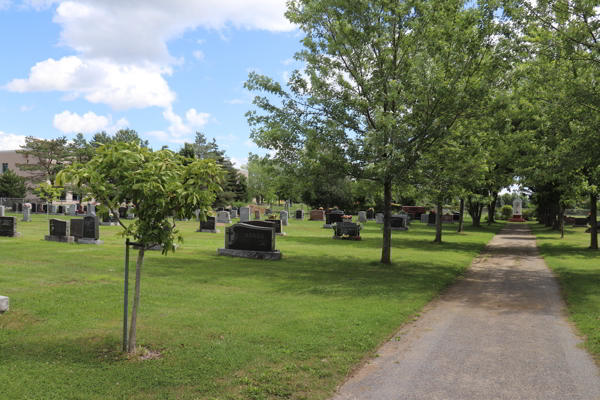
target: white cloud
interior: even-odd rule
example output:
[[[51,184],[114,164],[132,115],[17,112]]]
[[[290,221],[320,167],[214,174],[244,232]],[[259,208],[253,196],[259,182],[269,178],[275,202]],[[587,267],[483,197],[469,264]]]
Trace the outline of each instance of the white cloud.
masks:
[[[230,160],[233,164],[235,168],[240,169],[241,169],[242,165],[247,164],[248,160],[248,158],[247,157],[241,158],[231,157]]]
[[[193,52],[193,56],[200,61],[204,61],[204,52],[202,50],[198,50]]]
[[[143,67],[132,65],[121,65],[105,60],[95,60],[85,61],[76,56],[69,56],[57,60],[51,59],[38,63],[32,67],[28,79],[15,79],[6,85],[5,89],[14,92],[56,91],[65,91],[75,96],[81,93],[89,102],[107,104],[117,110],[126,110],[132,108],[143,108],[151,106],[169,107],[175,99],[175,93],[171,91],[162,75],[172,73],[171,67],[161,68],[148,64]]]
[[[292,58],[288,58],[290,59],[287,59],[283,61],[282,60],[282,64],[286,66],[291,64],[295,62],[296,61]]]
[[[203,44],[207,41],[204,39],[198,39],[197,42],[199,44]]]
[[[249,147],[252,148],[259,147],[250,139],[249,139],[245,141],[244,144]]]
[[[7,10],[12,4],[11,0],[0,0],[0,11],[5,10]]]
[[[112,116],[108,114],[108,117],[96,115],[94,112],[89,112],[81,116],[76,113],[72,113],[67,110],[59,114],[56,114],[53,119],[53,126],[64,133],[92,133],[104,130],[111,134],[128,126],[129,122],[124,118],[119,119],[116,124],[112,125]]]
[[[245,100],[237,99],[238,98],[231,100],[225,100],[224,102],[229,104],[232,105],[239,104],[243,104],[248,103]]]
[[[192,108],[186,112],[186,118],[188,122],[188,124],[192,126],[193,127],[203,127],[210,119],[211,114],[205,113],[199,113],[194,109]]]
[[[282,78],[285,83],[287,83],[289,80],[289,72],[287,71],[283,71],[282,74]]]
[[[34,109],[35,107],[36,106],[31,106],[23,105],[20,107],[20,111],[23,112],[30,111]]]
[[[20,146],[25,144],[25,136],[21,135],[17,135],[0,131],[0,150],[21,150]]]

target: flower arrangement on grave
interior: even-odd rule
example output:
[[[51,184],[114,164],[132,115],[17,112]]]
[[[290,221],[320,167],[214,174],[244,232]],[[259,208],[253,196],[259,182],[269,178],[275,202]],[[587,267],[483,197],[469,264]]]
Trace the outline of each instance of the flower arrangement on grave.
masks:
[[[31,203],[25,203],[21,206],[24,208],[28,208],[28,209],[32,208]]]
[[[322,210],[323,210],[323,207],[320,207],[317,209]]]
[[[274,220],[276,219],[276,215],[274,214],[269,214],[268,217],[268,219]]]
[[[373,207],[369,207],[368,210],[374,211],[374,208]]]

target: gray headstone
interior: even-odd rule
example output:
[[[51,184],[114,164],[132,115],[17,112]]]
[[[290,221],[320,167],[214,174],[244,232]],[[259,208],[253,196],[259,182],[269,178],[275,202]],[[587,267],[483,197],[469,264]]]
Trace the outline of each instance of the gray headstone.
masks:
[[[23,207],[23,217],[22,221],[27,222],[31,222],[31,208],[29,207]]]
[[[250,220],[250,208],[248,207],[242,207],[238,210],[240,211],[240,222],[244,222]]]
[[[420,222],[423,223],[428,223],[429,219],[429,218],[428,214],[423,213],[422,215],[421,213]]]
[[[283,226],[288,226],[288,211],[280,211],[280,217]]]
[[[90,214],[95,214],[96,212],[96,206],[88,203],[87,209],[87,213]]]
[[[384,214],[382,213],[376,213],[375,215],[376,223],[381,224],[385,223],[384,222]]]
[[[216,218],[212,216],[208,216],[207,219],[207,221],[201,221],[200,224],[200,229],[203,230],[215,230],[216,228]]]
[[[231,215],[232,220],[233,218],[237,218],[237,209],[232,209],[230,213]]]
[[[3,217],[5,214],[5,208],[4,206],[0,206],[0,217]]]
[[[51,205],[50,212],[52,214],[56,214],[57,212],[58,207],[55,205]]]
[[[364,211],[359,211],[358,216],[358,221],[361,222],[365,222],[367,221],[366,212]]]
[[[255,210],[254,215],[254,219],[256,220],[260,220],[261,216],[261,214],[260,210]]]
[[[82,238],[83,236],[83,229],[84,223],[83,219],[79,219],[75,218],[70,220],[70,236],[72,236],[78,238]]]
[[[9,310],[9,297],[4,296],[0,296],[0,312],[5,312]]]
[[[223,223],[228,224],[226,223],[231,223],[230,216],[229,212],[225,211],[221,211],[217,212],[217,218],[216,222],[219,223]]]
[[[74,216],[78,215],[77,214],[77,205],[75,204],[71,204],[69,207],[69,215]]]
[[[49,234],[52,236],[70,236],[70,225],[69,221],[67,221],[56,219],[49,219]]]

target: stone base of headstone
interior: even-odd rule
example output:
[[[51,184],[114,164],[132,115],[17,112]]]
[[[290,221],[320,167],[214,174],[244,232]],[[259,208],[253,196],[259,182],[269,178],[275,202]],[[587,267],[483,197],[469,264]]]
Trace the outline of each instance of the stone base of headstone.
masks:
[[[220,233],[220,230],[216,229],[215,230],[201,229],[197,229],[196,232],[207,233]]]
[[[21,219],[21,222],[31,222],[33,221],[29,218],[30,219]]]
[[[323,227],[325,229],[332,229],[332,224],[324,224]]]
[[[21,237],[21,233],[19,232],[10,233],[4,232],[0,232],[0,237]]]
[[[0,313],[3,313],[9,310],[9,297],[4,296],[0,296]]]
[[[390,229],[393,231],[405,231],[409,229],[408,227],[391,227]]]
[[[269,260],[280,260],[283,255],[279,250],[271,251],[259,251],[241,250],[221,248],[218,251],[218,255],[223,255],[233,257],[254,259]]]
[[[304,220],[304,218],[296,218],[296,220]]]
[[[99,225],[104,226],[117,226],[120,225],[116,222],[100,222]]]
[[[77,243],[82,244],[99,245],[103,245],[104,243],[104,241],[85,238],[77,238],[76,241]]]
[[[283,233],[276,233],[276,236],[287,236],[287,233],[285,232],[281,232]]]
[[[222,226],[229,224],[233,223],[232,222],[231,220],[228,220],[228,222],[217,222],[217,225]]]
[[[347,237],[341,236],[332,236],[333,239],[344,240],[351,240],[358,241],[362,240],[362,237],[358,236],[351,236]]]
[[[52,241],[64,243],[75,243],[75,237],[73,236],[61,236],[49,235],[45,235],[44,240],[48,241]]]
[[[428,226],[436,226],[436,223],[428,223]]]

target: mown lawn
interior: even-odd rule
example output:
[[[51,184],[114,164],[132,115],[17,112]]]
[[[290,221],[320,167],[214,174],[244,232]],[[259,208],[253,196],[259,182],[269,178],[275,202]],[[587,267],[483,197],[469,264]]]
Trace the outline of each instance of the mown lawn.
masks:
[[[34,215],[31,223],[18,222],[22,238],[0,238],[0,294],[11,297],[11,310],[0,317],[0,399],[326,399],[347,375],[444,288],[455,280],[503,225],[473,229],[468,225],[466,234],[455,234],[456,225],[445,225],[444,245],[431,245],[435,229],[414,221],[409,232],[393,232],[392,266],[380,265],[381,226],[373,222],[365,223],[362,242],[331,240],[332,230],[322,229],[322,222],[290,220],[286,237],[277,237],[277,247],[285,254],[282,261],[258,261],[217,256],[217,248],[224,246],[224,226],[219,234],[196,233],[198,222],[178,222],[186,239],[181,249],[166,256],[148,251],[142,275],[141,307],[138,322],[138,345],[162,353],[159,359],[129,358],[120,352],[122,337],[124,239],[117,235],[119,227],[101,227],[102,246],[54,243],[42,240],[47,231],[46,216]],[[131,282],[133,282],[136,251],[131,251]]]
[[[584,345],[594,356],[600,364],[600,251],[588,249],[590,242],[590,234],[585,232],[585,228],[579,228],[565,227],[565,233],[564,238],[560,239],[560,232],[551,230],[545,226],[534,223],[529,224],[537,238],[538,245],[541,253],[549,267],[556,273],[559,278],[570,316],[583,334],[587,336],[587,340]]]

